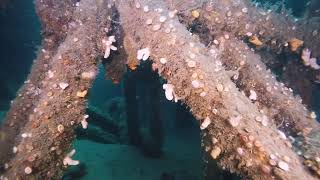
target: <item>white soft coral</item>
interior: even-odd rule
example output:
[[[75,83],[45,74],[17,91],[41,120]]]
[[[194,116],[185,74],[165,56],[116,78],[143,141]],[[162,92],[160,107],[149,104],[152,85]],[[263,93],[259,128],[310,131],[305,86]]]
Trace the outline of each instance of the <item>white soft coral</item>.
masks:
[[[166,99],[170,101],[174,99],[174,102],[178,102],[178,101],[180,98],[175,94],[174,90],[174,86],[171,84],[163,84],[163,88],[165,91],[165,93]]]
[[[88,125],[88,123],[86,119],[87,119],[90,117],[87,115],[86,114],[81,122],[81,126],[82,124],[83,129],[87,129]]]
[[[71,158],[75,153],[76,152],[74,148],[70,153],[69,152],[63,160],[63,163],[65,166],[70,165],[78,165],[80,162],[78,160],[74,160]]]
[[[148,59],[150,55],[150,49],[148,48],[145,48],[138,50],[137,55],[137,59],[140,60],[146,61]]]
[[[174,89],[173,91],[174,86],[171,84],[163,84],[163,88],[165,91],[165,95],[168,101],[169,100],[170,101],[174,99]]]
[[[102,40],[102,42],[106,48],[105,51],[104,58],[108,58],[110,55],[111,50],[116,51],[117,49],[117,47],[113,46],[112,43],[116,42],[115,36],[109,36],[107,40],[105,39]]]
[[[308,48],[304,48],[306,49],[303,49],[302,53],[301,58],[302,59],[305,66],[309,66],[314,69],[319,71],[320,67],[317,62],[317,59],[316,58],[312,58],[311,56],[311,52]]]
[[[311,52],[308,48],[304,48],[306,49],[303,49],[302,53],[301,58],[303,61],[304,65],[309,66],[310,64]]]

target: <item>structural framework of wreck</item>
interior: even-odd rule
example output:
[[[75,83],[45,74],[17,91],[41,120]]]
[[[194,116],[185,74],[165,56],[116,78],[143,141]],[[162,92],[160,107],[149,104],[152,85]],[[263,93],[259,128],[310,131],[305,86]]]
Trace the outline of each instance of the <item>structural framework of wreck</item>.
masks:
[[[153,61],[152,68],[167,82],[163,86],[167,100],[185,103],[198,121],[203,132],[202,141],[208,161],[217,160],[221,168],[237,174],[247,179],[320,179],[320,127],[314,112],[310,111],[309,106],[301,103],[312,99],[310,93],[295,95],[292,89],[302,92],[303,88],[311,84],[296,85],[292,83],[286,84],[279,82],[267,67],[268,63],[276,61],[279,55],[284,53],[293,58],[298,57],[302,61],[297,61],[294,67],[303,67],[303,71],[288,67],[288,72],[319,82],[320,76],[317,65],[317,59],[320,55],[319,43],[320,37],[315,28],[319,26],[319,20],[296,21],[283,10],[277,12],[258,8],[248,0],[183,1],[173,0],[80,0],[36,0],[35,5],[42,24],[43,34],[42,47],[27,79],[11,106],[0,132],[0,157],[1,179],[59,179],[67,166],[79,163],[71,158],[74,153],[70,145],[75,136],[74,130],[78,125],[87,126],[85,111],[87,93],[97,73],[97,64],[103,58],[109,61],[108,71],[111,79],[118,81],[125,69],[135,70],[141,61],[147,60]]]

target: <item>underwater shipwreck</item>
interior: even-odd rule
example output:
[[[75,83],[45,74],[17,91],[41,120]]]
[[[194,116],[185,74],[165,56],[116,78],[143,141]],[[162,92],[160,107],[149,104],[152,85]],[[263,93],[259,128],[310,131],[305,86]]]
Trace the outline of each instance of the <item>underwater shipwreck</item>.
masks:
[[[108,156],[115,157],[111,151],[101,152],[91,164],[80,158],[79,153],[89,161],[97,151],[106,146],[90,145],[88,139],[99,144],[122,144],[117,157],[124,157],[128,147],[137,147],[145,157],[153,159],[167,158],[165,144],[168,140],[176,153],[172,157],[185,156],[176,166],[185,166],[188,170],[180,173],[160,172],[155,179],[164,180],[229,179],[264,179],[307,180],[320,179],[320,48],[320,0],[307,1],[217,0],[35,0],[30,3],[40,21],[41,33],[31,28],[20,27],[22,31],[38,33],[39,46],[33,45],[37,57],[29,62],[30,66],[16,86],[16,90],[10,90],[9,85],[14,79],[10,64],[24,60],[1,62],[0,95],[0,109],[3,114],[0,130],[0,180],[47,179],[79,179],[84,171],[99,173],[106,170],[94,164]],[[0,0],[0,11],[10,11],[10,4],[14,4],[16,0]],[[154,168],[153,172],[161,171],[160,167],[147,164],[135,172],[143,176],[146,168]],[[96,175],[86,179],[109,179],[115,180],[119,178]],[[7,32],[4,25],[0,23],[0,34]],[[187,126],[178,138],[175,131]],[[96,81],[110,83],[104,87],[97,85]],[[0,36],[15,40],[15,34]],[[120,168],[118,174],[125,175],[127,170]],[[25,53],[13,51],[21,59]],[[136,164],[143,164],[142,159],[134,159]],[[163,166],[173,165],[161,159]],[[108,169],[114,164],[119,160],[114,158]],[[187,146],[181,145],[181,141],[191,143]],[[123,160],[122,164],[133,163],[129,160]],[[24,17],[23,6],[19,12]],[[7,48],[3,43],[1,50]],[[172,128],[166,129],[167,123]]]

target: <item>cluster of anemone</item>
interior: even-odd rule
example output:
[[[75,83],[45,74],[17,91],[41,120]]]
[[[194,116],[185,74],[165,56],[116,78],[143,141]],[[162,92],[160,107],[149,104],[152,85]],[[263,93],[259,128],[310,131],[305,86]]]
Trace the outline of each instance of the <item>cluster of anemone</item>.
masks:
[[[103,39],[102,42],[105,47],[105,49],[104,58],[108,58],[110,55],[111,50],[116,51],[117,49],[117,47],[113,46],[112,43],[116,42],[115,36],[109,36],[108,39]]]
[[[320,58],[316,58],[311,56],[311,52],[308,48],[304,48],[306,49],[303,49],[301,56],[301,58],[305,66],[309,66],[313,69],[318,70],[320,69]]]

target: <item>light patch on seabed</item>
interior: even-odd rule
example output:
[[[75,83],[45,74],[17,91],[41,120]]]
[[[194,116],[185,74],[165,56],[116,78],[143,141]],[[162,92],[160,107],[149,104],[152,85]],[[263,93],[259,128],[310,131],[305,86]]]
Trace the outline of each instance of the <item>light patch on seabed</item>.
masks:
[[[174,132],[166,137],[166,142],[164,146],[164,156],[161,158],[148,158],[143,156],[139,150],[132,146],[116,144],[108,144],[110,145],[101,144],[86,140],[77,140],[73,146],[78,150],[75,159],[79,159],[81,163],[85,163],[88,174],[81,178],[81,180],[99,179],[114,180],[134,180],[138,179],[141,180],[160,179],[162,173],[166,173],[173,174],[177,180],[200,180],[201,178],[202,167],[200,155],[199,147],[193,146],[190,140],[199,142],[198,138],[186,138],[185,132],[179,131],[181,132]],[[199,154],[199,156],[195,156],[195,154]]]

